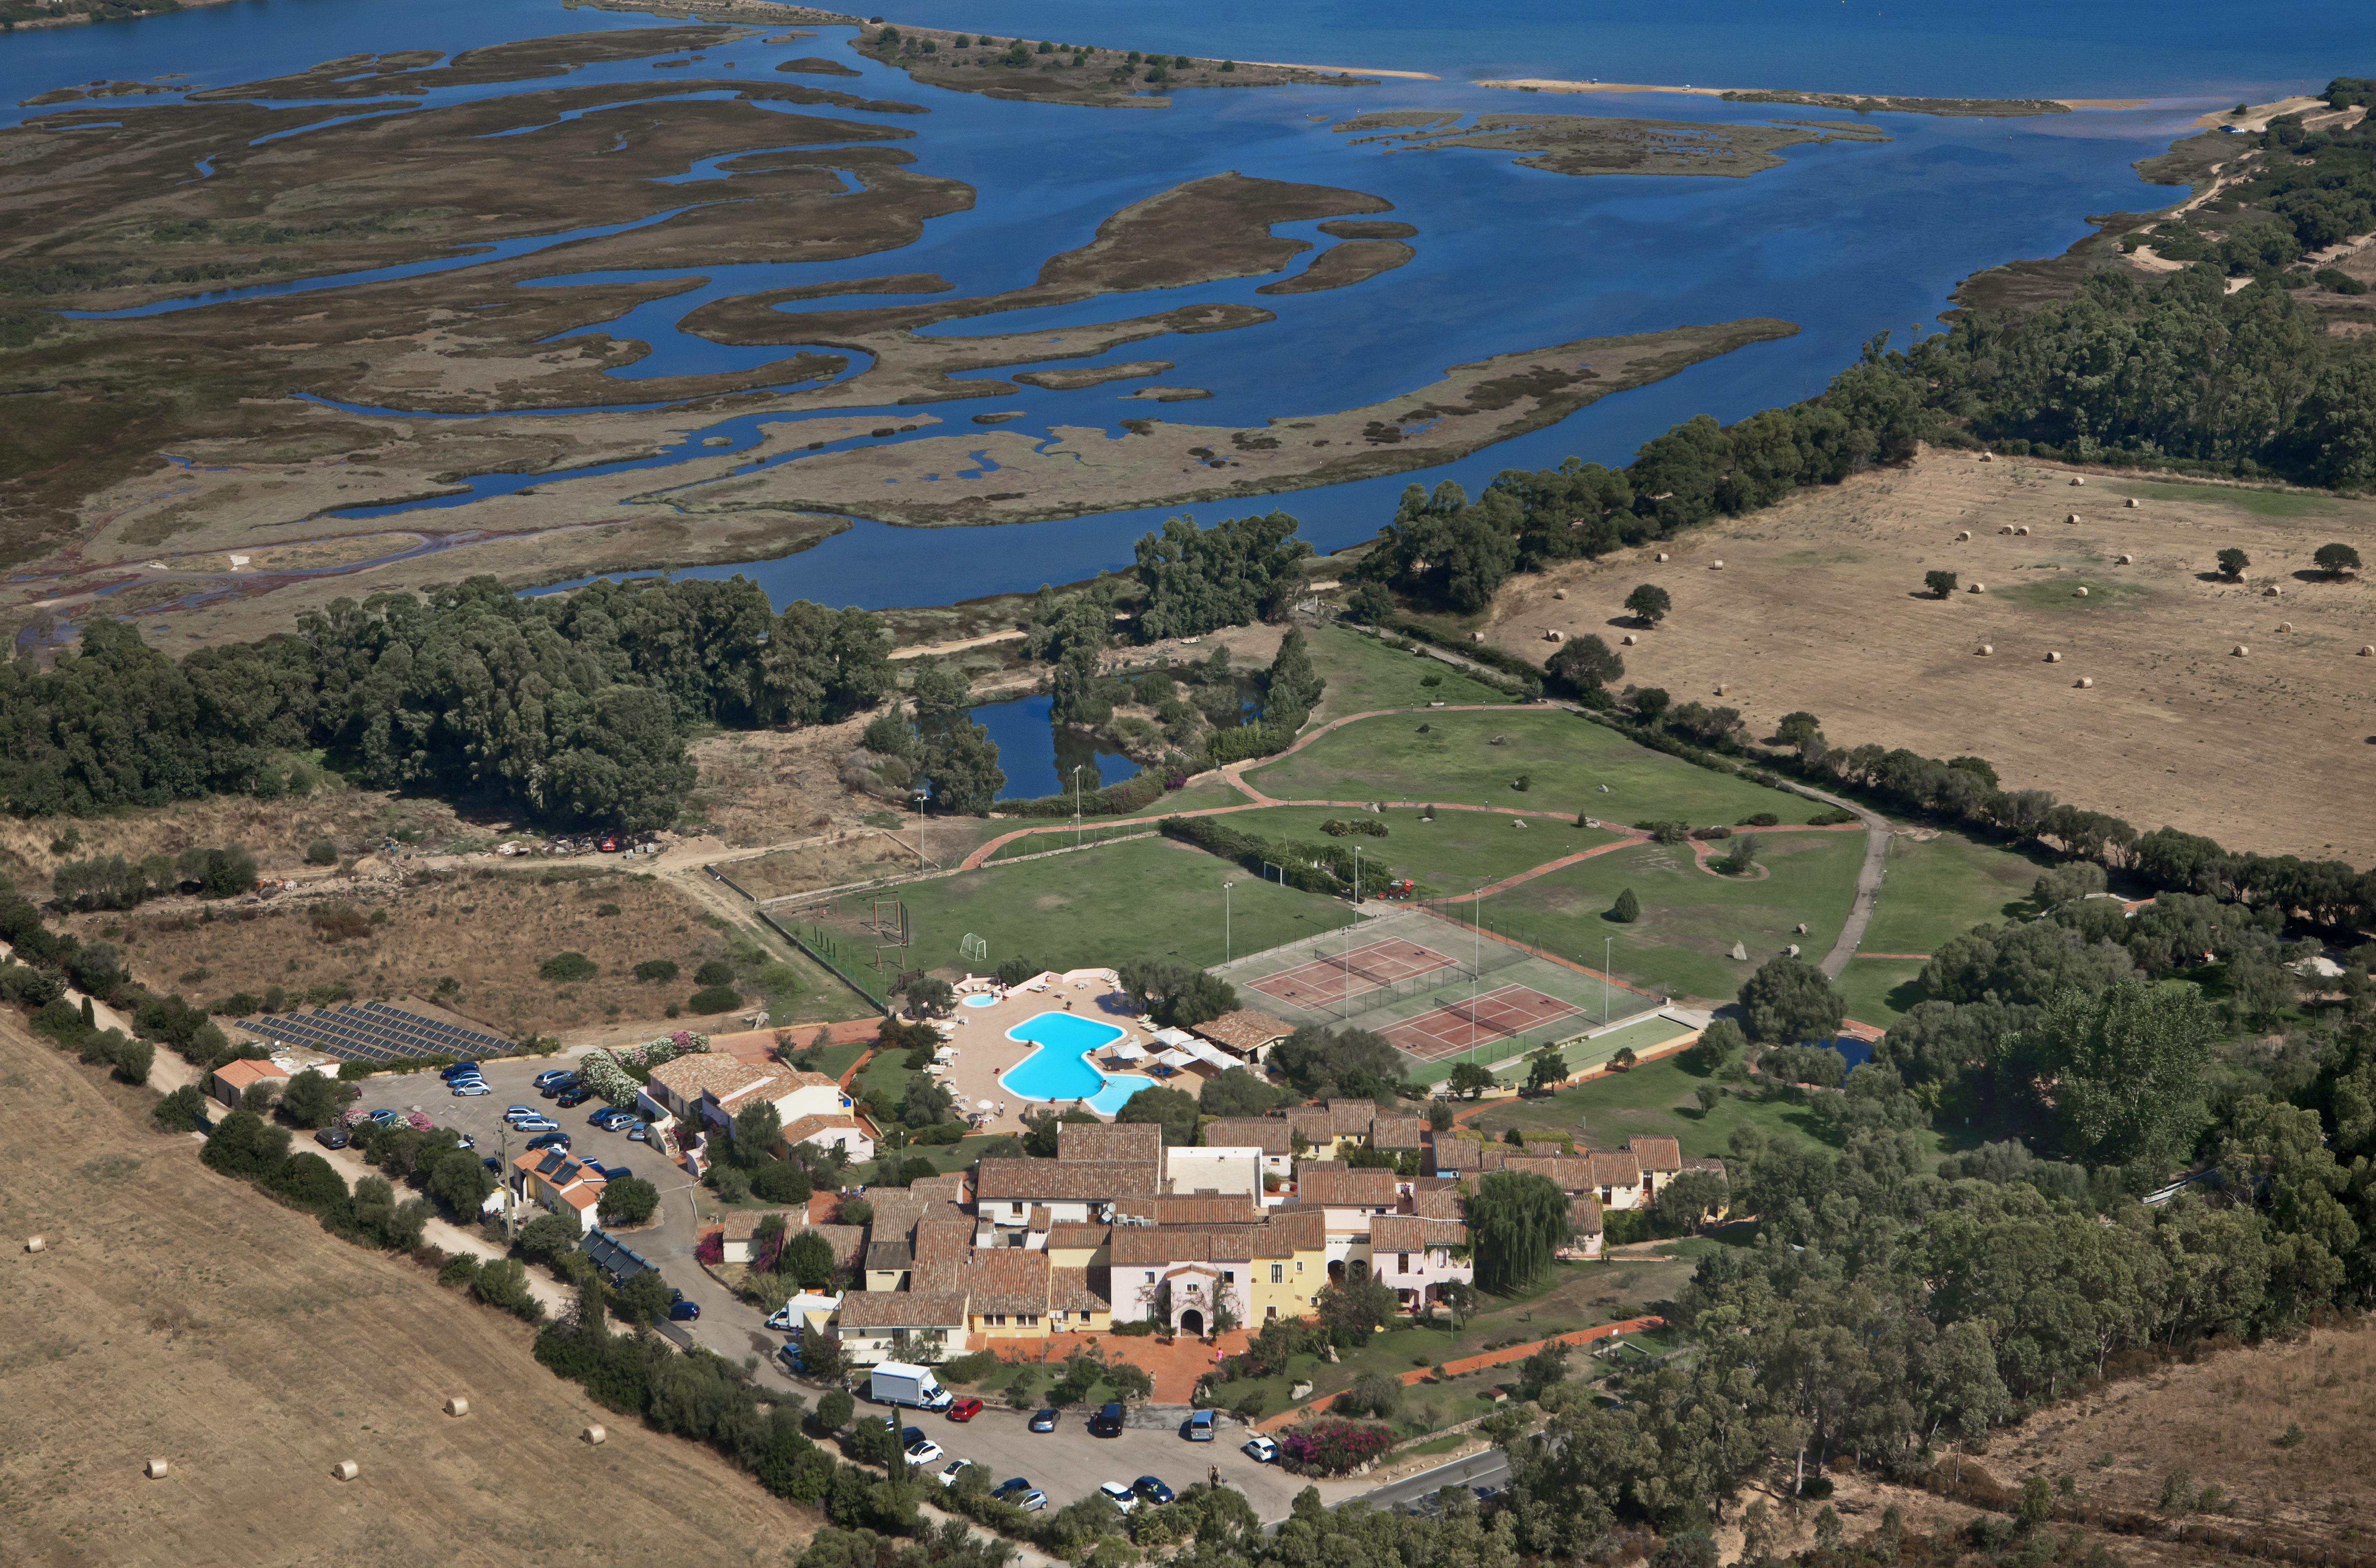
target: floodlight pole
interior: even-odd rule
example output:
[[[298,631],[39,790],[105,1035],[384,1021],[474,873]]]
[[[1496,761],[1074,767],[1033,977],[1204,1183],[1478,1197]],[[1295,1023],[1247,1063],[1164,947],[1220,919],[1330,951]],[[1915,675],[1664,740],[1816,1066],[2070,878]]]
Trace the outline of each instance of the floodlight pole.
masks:
[[[1077,850],[1081,844],[1081,805],[1079,775],[1084,765],[1075,765],[1072,771],[1075,795],[1075,847]]]
[[[1605,936],[1603,980],[1604,1005],[1604,1028],[1608,1026],[1610,1019],[1610,997],[1609,987],[1610,956],[1613,950],[1613,937]]]
[[[1469,1018],[1471,1042],[1469,1051],[1472,1063],[1475,1047],[1476,1010],[1478,1003],[1478,984],[1481,962],[1481,885],[1478,885],[1472,895],[1472,1004]]]
[[[928,864],[925,853],[925,803],[928,792],[922,790],[911,790],[911,798],[918,814],[918,829],[919,870],[924,870]]]
[[[1224,882],[1223,888],[1225,898],[1225,965],[1229,962],[1232,953],[1230,934],[1230,894],[1236,883],[1232,882]]]

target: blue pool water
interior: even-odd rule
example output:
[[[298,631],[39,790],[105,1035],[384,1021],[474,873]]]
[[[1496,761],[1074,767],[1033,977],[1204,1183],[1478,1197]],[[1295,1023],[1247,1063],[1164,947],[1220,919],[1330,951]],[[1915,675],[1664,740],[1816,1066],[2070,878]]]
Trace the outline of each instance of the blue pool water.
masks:
[[[1008,1038],[1039,1046],[1030,1056],[1001,1076],[1002,1087],[1020,1098],[1042,1101],[1081,1099],[1094,1111],[1111,1116],[1140,1088],[1152,1087],[1152,1079],[1137,1075],[1108,1075],[1087,1060],[1087,1053],[1123,1037],[1127,1032],[1117,1027],[1063,1012],[1046,1012],[1007,1030]]]

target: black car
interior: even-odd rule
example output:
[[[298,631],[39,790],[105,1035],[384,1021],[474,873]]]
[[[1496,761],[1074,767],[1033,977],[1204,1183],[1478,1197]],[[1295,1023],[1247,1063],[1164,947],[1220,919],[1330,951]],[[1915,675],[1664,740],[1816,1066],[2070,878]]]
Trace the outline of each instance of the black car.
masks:
[[[350,1146],[350,1139],[347,1131],[341,1126],[328,1126],[317,1130],[314,1135],[316,1143],[327,1148],[342,1149]]]
[[[1028,1424],[1029,1431],[1041,1433],[1051,1432],[1057,1428],[1061,1413],[1058,1409],[1051,1408],[1039,1410],[1032,1417]]]
[[[1089,1420],[1088,1430],[1092,1436],[1111,1438],[1119,1436],[1123,1429],[1124,1418],[1123,1407],[1118,1403],[1108,1403]]]
[[[574,1087],[555,1098],[555,1106],[564,1109],[572,1109],[589,1100],[592,1097],[589,1091],[580,1087]]]
[[[579,1087],[579,1081],[575,1078],[564,1078],[550,1084],[539,1086],[540,1098],[554,1099]]]
[[[1175,1494],[1170,1487],[1157,1477],[1147,1475],[1139,1477],[1133,1484],[1132,1489],[1140,1498],[1152,1504],[1166,1504],[1175,1501]]]

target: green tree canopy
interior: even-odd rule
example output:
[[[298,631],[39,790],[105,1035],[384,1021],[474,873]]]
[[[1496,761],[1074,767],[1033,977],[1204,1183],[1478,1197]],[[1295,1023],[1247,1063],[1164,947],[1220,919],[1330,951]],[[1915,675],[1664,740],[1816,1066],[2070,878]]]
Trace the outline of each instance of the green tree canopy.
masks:
[[[1743,985],[1739,999],[1743,1011],[1743,1024],[1750,1038],[1762,1042],[1792,1043],[1805,1039],[1825,1038],[1835,1033],[1845,1015],[1845,1001],[1820,968],[1787,956],[1778,956],[1765,962]]]
[[[1572,1224],[1567,1196],[1549,1177],[1527,1171],[1487,1171],[1467,1202],[1467,1219],[1475,1249],[1477,1283],[1480,1289],[1501,1293],[1530,1286],[1550,1264],[1553,1253],[1571,1235]]]

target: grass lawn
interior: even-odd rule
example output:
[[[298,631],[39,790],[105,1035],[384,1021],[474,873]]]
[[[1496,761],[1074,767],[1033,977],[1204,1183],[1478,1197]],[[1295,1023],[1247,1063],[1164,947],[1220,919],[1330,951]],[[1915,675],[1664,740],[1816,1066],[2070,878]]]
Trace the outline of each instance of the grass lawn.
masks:
[[[1681,996],[1730,1000],[1755,968],[1794,942],[1811,962],[1827,953],[1847,916],[1864,847],[1861,832],[1773,834],[1761,838],[1760,863],[1769,874],[1746,881],[1700,871],[1681,848],[1644,843],[1553,872],[1483,901],[1486,927],[1557,955],[1600,967],[1606,950],[1612,972],[1630,982]],[[1621,891],[1632,887],[1642,908],[1639,920],[1625,925],[1605,918]],[[1736,941],[1750,953],[1745,963],[1729,956]]]
[[[1313,633],[1309,642],[1314,668],[1327,682],[1315,719],[1322,721],[1347,714],[1391,708],[1421,707],[1437,700],[1451,705],[1512,702],[1510,696],[1432,657],[1400,652],[1368,636],[1332,624]]]
[[[1152,821],[1141,819],[1116,822],[1100,819],[1085,822],[1076,836],[1069,823],[1061,832],[1039,833],[1004,844],[992,854],[988,864],[1060,849],[1089,845],[1106,839],[1150,831]]]
[[[813,1069],[836,1079],[872,1047],[872,1040],[826,1046],[818,1051]],[[796,1048],[800,1043],[800,1037],[796,1032],[793,1039]],[[798,1053],[805,1056],[804,1049]],[[847,994],[847,988],[840,988]]]
[[[1918,981],[1925,964],[1919,960],[1895,960],[1853,957],[1835,985],[1847,1003],[1847,1016],[1851,1019],[1886,1028],[1892,1027],[1922,998]]]
[[[1555,708],[1513,707],[1507,711],[1392,716],[1354,723],[1323,737],[1295,754],[1246,771],[1247,781],[1277,800],[1394,799],[1533,808],[1619,821],[1686,819],[1696,825],[1734,824],[1752,814],[1772,812],[1784,823],[1802,824],[1825,807],[1802,797],[1761,787],[1650,751],[1599,725]],[[1521,774],[1530,778],[1526,792],[1512,787]]]
[[[1900,835],[1891,837],[1882,888],[1861,948],[1873,953],[1932,953],[1942,943],[1977,926],[2030,913],[2028,894],[2038,873],[2055,861],[2042,851],[2025,853],[1987,845],[1959,835],[1944,833],[1926,842]]]
[[[991,1145],[1011,1138],[1012,1134],[973,1134],[949,1145],[912,1145],[896,1152],[894,1157],[903,1161],[920,1157],[931,1160],[939,1175],[969,1170]],[[851,1183],[871,1182],[876,1173],[877,1162],[865,1162],[853,1167],[843,1180]]]
[[[1575,826],[1572,820],[1505,818],[1497,814],[1446,812],[1424,822],[1416,809],[1390,809],[1377,815],[1324,807],[1279,807],[1232,814],[1226,820],[1231,828],[1269,837],[1326,844],[1321,825],[1329,819],[1377,821],[1388,828],[1387,837],[1348,836],[1337,842],[1360,848],[1364,862],[1383,864],[1399,875],[1413,878],[1435,895],[1461,893],[1566,855],[1613,841],[1614,834]],[[1515,820],[1526,820],[1524,828],[1510,826]]]
[[[1731,1133],[1740,1126],[1755,1125],[1771,1142],[1816,1141],[1815,1121],[1805,1108],[1776,1101],[1750,1101],[1728,1094],[1704,1112],[1694,1099],[1696,1088],[1716,1080],[1693,1075],[1673,1057],[1589,1081],[1540,1099],[1513,1099],[1491,1104],[1468,1123],[1493,1137],[1511,1126],[1550,1129],[1581,1134],[1595,1147],[1612,1148],[1635,1134],[1678,1136],[1686,1158],[1726,1156]]]
[[[900,888],[916,937],[910,965],[955,971],[967,966],[958,949],[968,932],[987,938],[988,957],[971,961],[976,973],[1014,956],[1051,969],[1115,965],[1133,956],[1162,957],[1206,967],[1224,958],[1223,882],[1237,883],[1229,911],[1235,951],[1251,952],[1336,929],[1357,918],[1345,903],[1253,879],[1233,865],[1168,839],[1155,838],[1007,866],[993,865]]]

